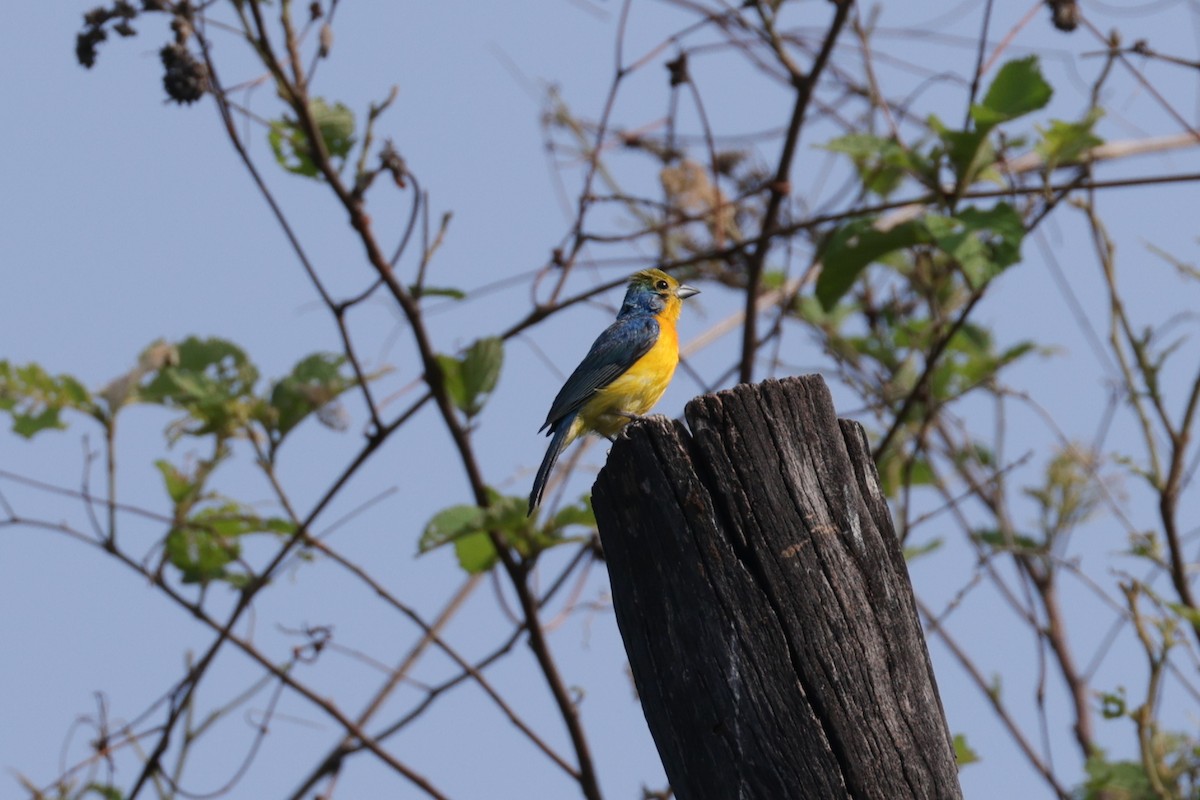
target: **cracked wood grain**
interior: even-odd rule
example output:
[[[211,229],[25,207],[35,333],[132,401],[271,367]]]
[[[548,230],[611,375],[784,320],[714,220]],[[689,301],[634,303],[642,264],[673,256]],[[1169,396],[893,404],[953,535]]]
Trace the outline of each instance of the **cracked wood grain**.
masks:
[[[681,800],[829,798],[961,798],[954,755],[902,556],[861,425],[837,418],[825,382],[814,376],[746,385],[693,400],[685,411],[687,426],[658,417],[631,424],[615,444],[595,486],[593,499],[611,581],[615,610],[645,714],[676,795]]]

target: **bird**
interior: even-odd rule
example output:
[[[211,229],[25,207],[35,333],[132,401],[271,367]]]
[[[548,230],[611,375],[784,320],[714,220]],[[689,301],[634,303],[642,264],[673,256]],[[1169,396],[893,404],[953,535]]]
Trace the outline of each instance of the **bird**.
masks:
[[[586,355],[557,394],[539,431],[552,437],[534,482],[529,500],[529,516],[541,502],[547,479],[557,459],[569,444],[584,433],[596,433],[612,440],[627,423],[646,414],[664,394],[679,361],[677,326],[683,300],[699,293],[698,289],[683,284],[661,269],[646,269],[632,275],[623,301],[615,320],[595,341]]]

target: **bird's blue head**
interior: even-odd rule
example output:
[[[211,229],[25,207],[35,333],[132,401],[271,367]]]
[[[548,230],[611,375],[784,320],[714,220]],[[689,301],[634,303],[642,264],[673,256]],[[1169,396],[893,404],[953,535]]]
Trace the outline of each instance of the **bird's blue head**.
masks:
[[[683,284],[668,274],[658,269],[647,269],[634,274],[631,278],[618,318],[622,318],[636,314],[660,315],[664,312],[673,319],[677,320],[682,300],[700,292],[696,289]]]

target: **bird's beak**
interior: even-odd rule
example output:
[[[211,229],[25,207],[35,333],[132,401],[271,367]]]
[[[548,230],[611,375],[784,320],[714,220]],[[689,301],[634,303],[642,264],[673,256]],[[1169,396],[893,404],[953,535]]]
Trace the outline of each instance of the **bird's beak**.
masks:
[[[700,290],[697,289],[688,285],[681,284],[676,291],[676,295],[682,300],[700,293]]]

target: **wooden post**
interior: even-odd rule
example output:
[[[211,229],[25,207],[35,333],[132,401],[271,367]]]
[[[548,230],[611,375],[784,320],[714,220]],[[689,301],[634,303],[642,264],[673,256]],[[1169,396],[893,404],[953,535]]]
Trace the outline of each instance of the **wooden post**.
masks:
[[[693,400],[684,412],[689,428],[660,416],[631,424],[614,445],[594,488],[593,500],[610,576],[615,609],[643,709],[678,800],[745,800],[961,798],[954,753],[918,619],[908,575],[861,425],[837,418],[825,383],[816,376],[748,385]]]

